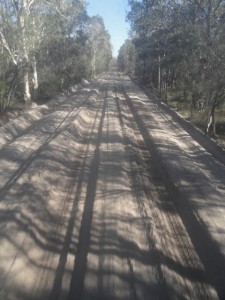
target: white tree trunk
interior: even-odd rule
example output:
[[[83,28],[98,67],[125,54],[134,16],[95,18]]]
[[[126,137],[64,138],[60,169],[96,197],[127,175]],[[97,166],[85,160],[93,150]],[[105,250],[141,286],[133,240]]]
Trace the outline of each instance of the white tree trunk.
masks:
[[[24,99],[26,104],[27,102],[27,104],[31,102],[30,86],[29,81],[29,75],[28,68],[26,67],[23,74],[24,90]]]
[[[93,55],[92,64],[92,68],[93,78],[97,77],[96,76],[96,50],[94,46],[93,49]]]
[[[23,61],[22,72],[24,88],[24,99],[26,103],[32,102],[31,101],[30,87],[29,76],[29,58],[27,49],[26,34],[25,21],[26,15],[29,11],[28,2],[25,0],[22,2],[22,6],[20,11],[19,20],[19,24],[21,31],[22,48],[23,56]]]
[[[158,91],[161,96],[161,58],[159,55],[158,60]]]
[[[34,99],[36,99],[38,91],[39,86],[38,77],[37,67],[37,63],[35,55],[34,55],[32,60],[33,74],[33,87],[34,95]]]
[[[214,137],[216,134],[216,126],[215,113],[215,109],[216,108],[212,107],[210,113],[209,120],[207,126],[206,132],[208,135],[211,127],[212,129]]]

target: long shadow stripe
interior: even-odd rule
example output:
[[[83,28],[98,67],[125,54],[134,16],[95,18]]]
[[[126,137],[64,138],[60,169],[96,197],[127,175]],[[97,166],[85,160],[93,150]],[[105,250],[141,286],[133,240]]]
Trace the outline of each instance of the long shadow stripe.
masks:
[[[91,165],[88,181],[86,199],[82,219],[80,230],[76,256],[74,268],[70,284],[70,288],[67,300],[78,300],[82,299],[82,294],[83,294],[85,274],[87,265],[87,258],[90,246],[91,238],[91,229],[93,214],[93,210],[96,193],[97,182],[99,169],[100,155],[100,147],[102,136],[103,128],[103,124],[105,116],[106,108],[107,90],[106,88],[106,93],[102,111],[102,114],[98,129],[98,134],[96,140],[96,147]]]

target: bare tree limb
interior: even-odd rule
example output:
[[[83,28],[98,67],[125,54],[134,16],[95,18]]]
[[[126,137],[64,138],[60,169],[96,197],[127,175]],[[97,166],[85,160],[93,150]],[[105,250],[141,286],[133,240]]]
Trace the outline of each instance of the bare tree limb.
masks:
[[[56,11],[56,12],[60,14],[60,16],[61,16],[66,19],[68,20],[68,17],[67,17],[61,13],[59,9],[52,3],[46,0],[44,0],[45,3],[53,7]]]
[[[207,16],[207,14],[203,7],[201,5],[198,0],[188,0],[193,4],[195,4],[201,9],[203,13]]]
[[[9,45],[8,44],[2,31],[0,29],[0,34],[2,43],[5,48],[9,54],[14,64],[17,65],[17,60],[16,60],[14,55],[10,49]]]
[[[35,0],[31,0],[29,1],[28,2],[28,10],[30,13],[30,9],[33,4]]]
[[[19,10],[19,7],[18,0],[11,0],[17,14],[18,14]]]

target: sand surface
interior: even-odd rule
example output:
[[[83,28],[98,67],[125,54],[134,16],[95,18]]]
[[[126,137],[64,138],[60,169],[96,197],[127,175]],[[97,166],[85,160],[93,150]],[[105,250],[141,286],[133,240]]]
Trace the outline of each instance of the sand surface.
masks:
[[[225,154],[204,135],[184,122],[168,108],[153,97],[148,97],[141,89],[122,74],[110,72],[103,75],[73,95],[57,99],[47,106],[37,107],[0,129],[0,300],[100,300],[225,299]]]

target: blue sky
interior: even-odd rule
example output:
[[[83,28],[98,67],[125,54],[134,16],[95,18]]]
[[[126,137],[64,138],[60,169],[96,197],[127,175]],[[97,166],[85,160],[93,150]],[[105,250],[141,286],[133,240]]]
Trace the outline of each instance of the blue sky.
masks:
[[[129,24],[125,22],[126,15],[126,11],[128,11],[128,0],[87,0],[88,4],[87,11],[90,16],[97,15],[97,14],[103,17],[105,26],[111,37],[111,41],[113,46],[113,55],[117,58],[118,51],[126,39],[128,38]]]

